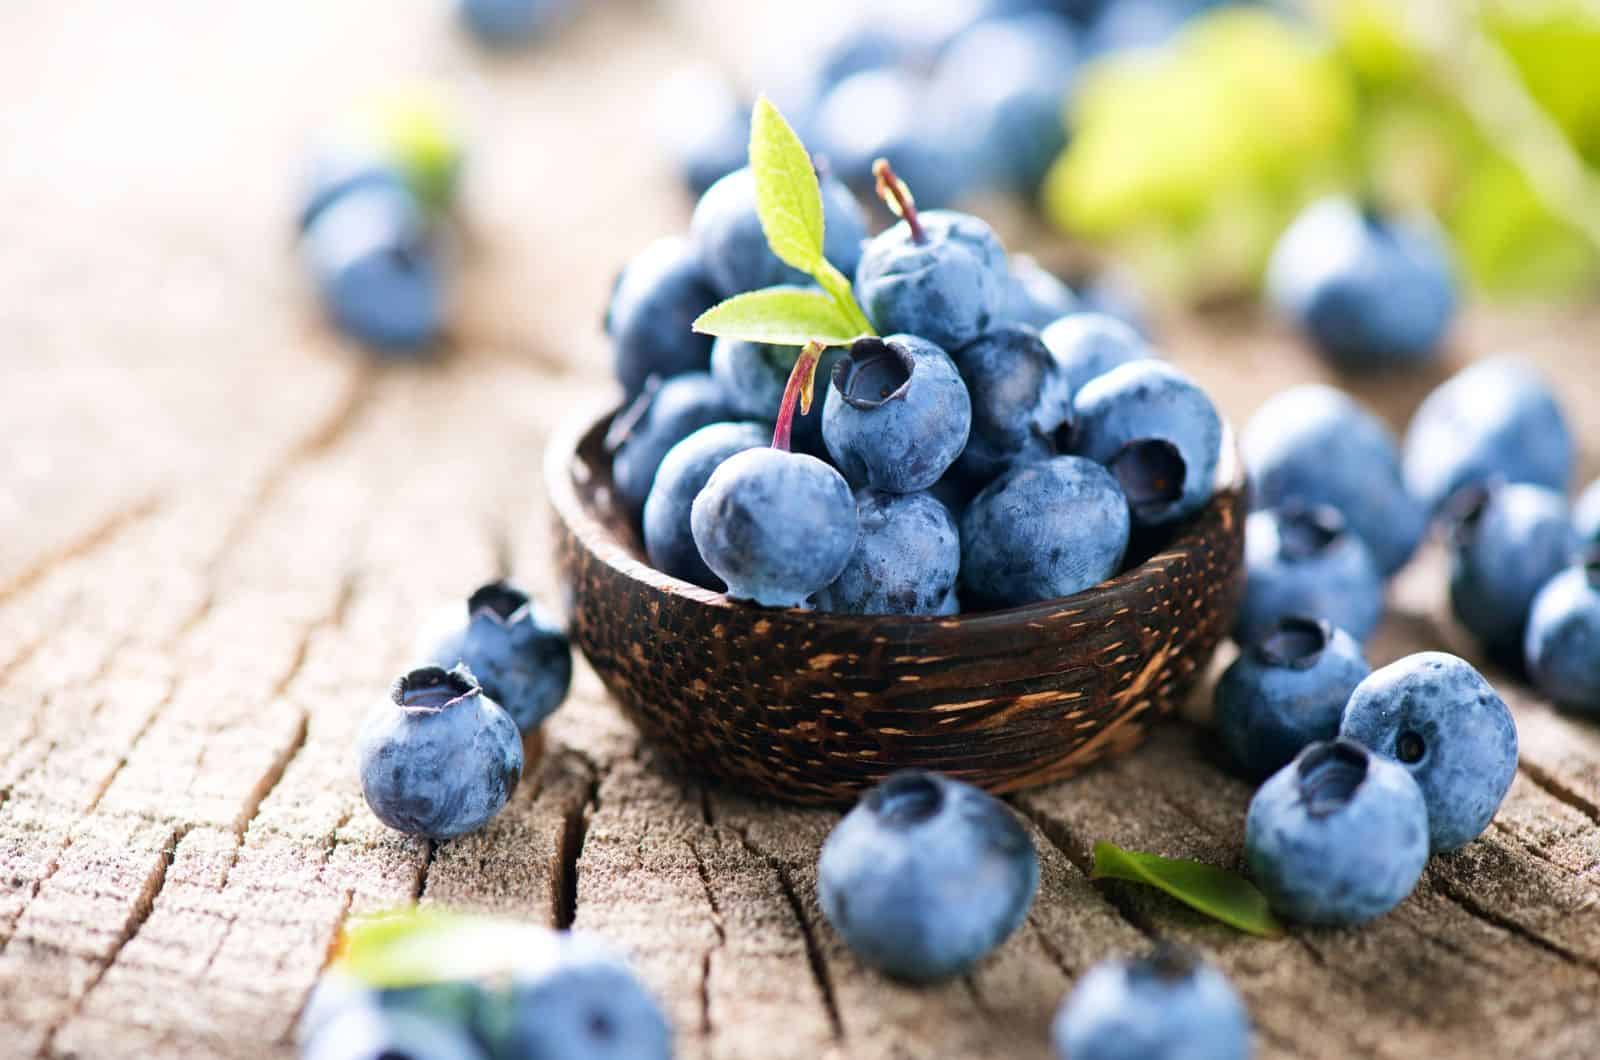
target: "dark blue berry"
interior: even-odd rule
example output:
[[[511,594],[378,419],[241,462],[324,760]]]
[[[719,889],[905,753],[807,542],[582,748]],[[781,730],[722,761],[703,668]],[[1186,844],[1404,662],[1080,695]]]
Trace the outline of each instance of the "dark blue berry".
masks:
[[[1451,517],[1449,597],[1455,618],[1493,655],[1520,657],[1528,617],[1535,596],[1547,581],[1571,563],[1579,548],[1563,495],[1529,483],[1494,483],[1464,487],[1447,507]]]
[[[957,466],[965,476],[988,481],[1015,463],[1048,458],[1057,452],[1058,435],[1063,433],[1071,417],[1071,388],[1066,376],[1035,330],[1022,324],[1007,324],[991,329],[952,357],[971,398],[971,433]]]
[[[985,488],[970,504],[961,521],[963,599],[973,604],[1002,608],[1071,595],[1104,581],[1119,570],[1131,532],[1127,501],[1113,477],[1102,466],[1078,457],[1064,456],[1013,468]]]
[[[718,180],[698,201],[690,228],[702,260],[714,286],[723,297],[776,285],[810,285],[810,277],[783,263],[770,249],[757,211],[755,180],[748,167],[739,169]],[[829,261],[847,276],[853,274],[861,255],[866,233],[865,215],[849,190],[838,179],[824,178],[821,185],[825,224],[824,252]]]
[[[1600,552],[1584,566],[1573,567],[1557,575],[1536,595],[1524,643],[1525,659],[1529,673],[1540,689],[1558,705],[1600,719]]]
[[[1357,687],[1345,709],[1340,730],[1340,740],[1351,740],[1400,763],[1416,780],[1426,800],[1431,848],[1435,852],[1453,850],[1475,839],[1488,826],[1515,777],[1518,754],[1517,727],[1504,701],[1472,666],[1456,656],[1436,651],[1410,655],[1374,672]]]
[[[367,803],[379,820],[398,831],[444,840],[482,828],[501,810],[518,782],[524,765],[521,735],[513,719],[484,694],[469,670],[461,666],[449,671],[431,665],[410,671],[395,682],[390,694],[364,721],[359,741],[360,776]]]
[[[1000,944],[1023,922],[1039,883],[1037,856],[1029,836],[1002,803],[972,786],[932,773],[914,771],[897,774],[869,792],[837,825],[824,843],[818,863],[818,897],[824,914],[852,951],[867,964],[898,978],[920,982],[944,979],[961,974]]]
[[[667,378],[708,368],[712,338],[692,331],[694,320],[720,300],[692,242],[683,237],[670,237],[656,241],[635,257],[618,276],[605,317],[605,329],[613,343],[614,374],[629,399],[640,393],[650,377]]]
[[[1321,384],[1302,384],[1279,393],[1262,405],[1243,432],[1242,449],[1251,480],[1253,505],[1267,509],[1295,500],[1308,505],[1327,504],[1339,510],[1352,531],[1367,545],[1382,575],[1391,576],[1408,562],[1425,533],[1429,513],[1407,492],[1401,473],[1399,450],[1387,426],[1341,391]]]
[[[959,608],[956,591],[961,551],[957,524],[946,507],[928,493],[895,494],[863,488],[855,493],[860,532],[851,558],[837,579],[817,594],[816,603],[820,610],[861,614],[954,614]]]
[[[1353,925],[1369,921],[1393,909],[1413,891],[1429,856],[1429,810],[1422,791],[1404,767],[1356,743],[1342,741],[1311,744],[1260,788],[1250,803],[1246,821],[1246,858],[1253,876],[1274,910],[1294,920],[1312,924]]]
[[[1091,381],[1126,363],[1155,357],[1156,353],[1142,337],[1123,321],[1098,312],[1077,312],[1059,319],[1043,329],[1040,337],[1060,366],[1074,395]]]
[[[1342,713],[1352,691],[1371,672],[1358,643],[1347,633],[1322,620],[1286,616],[1259,641],[1246,647],[1218,681],[1214,698],[1216,727],[1234,763],[1248,776],[1266,776],[1285,766],[1309,743],[1336,738]]]
[[[507,712],[524,735],[534,729],[561,705],[570,687],[572,664],[570,642],[560,625],[521,589],[504,580],[481,586],[467,600],[465,623],[456,617],[452,628],[433,645],[428,660],[443,668],[464,664],[479,681],[485,695]]]
[[[864,310],[879,332],[917,334],[945,350],[959,349],[979,337],[1005,311],[1007,266],[1003,248],[988,225],[972,215],[937,210],[919,214],[911,209],[910,218],[879,234],[867,244],[855,277],[855,292]]]
[[[1251,1053],[1249,1019],[1243,1003],[1221,971],[1187,950],[1163,944],[1146,958],[1105,960],[1089,968],[1065,999],[1053,1023],[1052,1036],[1058,1060],[1248,1060]]]
[[[1066,284],[1028,255],[1011,255],[1003,307],[999,314],[998,320],[1025,325],[1041,332],[1052,323],[1079,310],[1078,298]]]
[[[973,411],[967,389],[950,357],[933,343],[911,335],[892,335],[885,339],[871,338],[856,340],[847,355],[836,362],[823,411],[823,437],[830,455],[850,483],[898,493],[921,491],[935,484],[967,446]]]
[[[1246,589],[1235,623],[1234,638],[1245,645],[1266,636],[1284,617],[1303,616],[1325,620],[1364,643],[1376,628],[1384,609],[1384,583],[1369,550],[1360,539],[1350,532],[1338,510],[1327,506],[1306,506],[1294,500],[1279,508],[1256,511],[1247,518],[1245,547]]]

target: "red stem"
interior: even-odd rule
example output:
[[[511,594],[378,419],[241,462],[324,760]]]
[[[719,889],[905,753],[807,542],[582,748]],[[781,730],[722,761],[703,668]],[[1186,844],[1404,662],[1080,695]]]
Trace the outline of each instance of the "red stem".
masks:
[[[792,429],[797,403],[803,415],[810,412],[814,391],[815,372],[824,348],[822,343],[813,341],[800,351],[787,383],[778,414],[771,447],[785,452],[790,451]]]
[[[874,162],[873,167],[877,193],[896,215],[906,222],[914,243],[921,244],[928,242],[925,231],[921,226],[915,202],[908,186],[897,177],[887,159],[879,158]]]

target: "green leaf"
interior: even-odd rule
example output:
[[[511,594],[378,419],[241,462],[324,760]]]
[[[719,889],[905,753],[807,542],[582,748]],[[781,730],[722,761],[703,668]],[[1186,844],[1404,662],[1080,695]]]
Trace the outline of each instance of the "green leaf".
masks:
[[[802,142],[775,106],[764,96],[757,100],[753,113],[749,149],[749,161],[755,184],[758,215],[771,250],[785,263],[804,272],[814,273],[823,258],[825,223],[819,184],[811,159]]]
[[[828,293],[800,287],[774,287],[735,296],[706,311],[694,322],[694,330],[701,333],[775,345],[801,346],[815,340],[828,345],[846,345],[870,330],[851,318]]]
[[[1104,841],[1095,843],[1092,879],[1113,878],[1154,886],[1194,909],[1245,932],[1265,937],[1279,937],[1283,932],[1282,926],[1269,909],[1265,898],[1257,888],[1238,874],[1201,863],[1124,850],[1116,845]]]
[[[877,334],[855,299],[851,282],[830,263],[822,259],[814,275],[819,284],[832,298],[837,309],[851,324],[855,331],[856,336]]]
[[[357,919],[345,929],[333,968],[376,988],[400,988],[440,982],[487,978],[517,969],[534,967],[554,959],[559,943],[554,933],[531,925],[460,914],[432,907],[409,907]]]

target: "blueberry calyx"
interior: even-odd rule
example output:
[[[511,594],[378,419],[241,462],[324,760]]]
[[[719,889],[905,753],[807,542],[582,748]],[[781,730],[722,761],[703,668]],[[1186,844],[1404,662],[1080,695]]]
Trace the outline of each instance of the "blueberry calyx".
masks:
[[[1423,735],[1413,730],[1407,729],[1397,735],[1395,746],[1395,758],[1403,764],[1414,765],[1422,761],[1427,751],[1427,745]]]
[[[1202,963],[1197,953],[1186,947],[1163,940],[1159,942],[1149,954],[1131,963],[1130,972],[1137,977],[1146,977],[1168,983],[1175,983],[1188,979]]]
[[[1579,562],[1584,570],[1588,583],[1592,588],[1600,589],[1600,541],[1586,546],[1579,558]]]
[[[1313,559],[1333,544],[1346,530],[1345,520],[1338,510],[1328,505],[1306,505],[1296,500],[1282,506],[1280,520],[1280,549],[1283,556],[1290,561],[1301,562]]]
[[[1252,653],[1260,662],[1273,667],[1300,670],[1309,669],[1314,666],[1332,639],[1333,627],[1328,621],[1302,616],[1285,616],[1279,620],[1274,628],[1252,646]]]
[[[462,663],[449,670],[433,665],[416,668],[397,678],[391,688],[391,701],[404,712],[417,714],[437,714],[481,694],[481,688],[471,671]]]
[[[908,186],[896,175],[887,159],[879,158],[874,161],[872,168],[877,193],[895,215],[905,221],[913,243],[920,245],[929,242],[926,233],[921,225],[914,198]]]
[[[468,612],[471,617],[485,617],[504,625],[511,625],[525,614],[531,605],[531,599],[527,594],[504,580],[500,580],[483,585],[470,595],[467,602]]]
[[[1142,518],[1154,518],[1168,505],[1181,498],[1186,474],[1186,464],[1178,448],[1164,439],[1142,439],[1128,443],[1116,455],[1109,466],[1127,498],[1131,509]]]
[[[832,383],[846,403],[859,410],[869,411],[879,408],[891,400],[902,399],[910,383],[915,363],[909,351],[878,338],[869,337],[856,340],[847,354],[836,363],[833,370]]]
[[[1366,778],[1369,766],[1369,755],[1365,748],[1350,741],[1341,740],[1313,745],[1301,754],[1296,765],[1300,797],[1311,817],[1326,817],[1348,805]]]
[[[908,829],[936,816],[944,805],[944,789],[933,776],[925,772],[913,770],[894,774],[864,797],[865,805],[883,824],[901,829]]]

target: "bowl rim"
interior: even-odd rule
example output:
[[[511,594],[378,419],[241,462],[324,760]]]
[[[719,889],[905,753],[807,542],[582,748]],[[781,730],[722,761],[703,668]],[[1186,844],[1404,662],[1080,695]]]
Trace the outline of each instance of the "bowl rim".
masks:
[[[609,400],[588,402],[571,412],[549,438],[544,455],[545,488],[555,511],[575,539],[615,572],[663,594],[679,597],[710,608],[777,619],[786,618],[880,632],[888,625],[912,629],[981,631],[990,628],[1009,628],[1069,610],[1087,598],[1122,595],[1164,572],[1164,564],[1183,558],[1200,545],[1199,525],[1208,511],[1217,507],[1226,530],[1233,531],[1234,514],[1228,494],[1245,494],[1246,478],[1232,425],[1223,418],[1222,450],[1212,498],[1200,510],[1188,517],[1170,542],[1140,564],[1070,596],[1059,597],[998,610],[964,612],[949,616],[923,615],[855,615],[796,608],[770,608],[730,598],[668,574],[641,559],[584,503],[574,474],[584,464],[577,459],[584,440],[607,427],[622,407]]]

